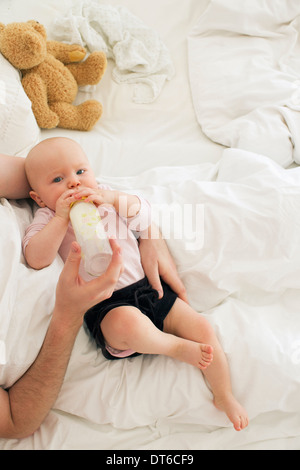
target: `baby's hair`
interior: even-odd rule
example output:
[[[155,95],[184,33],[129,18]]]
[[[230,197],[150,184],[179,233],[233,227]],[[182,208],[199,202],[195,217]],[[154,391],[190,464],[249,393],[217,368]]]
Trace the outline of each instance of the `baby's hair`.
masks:
[[[81,148],[79,144],[74,140],[67,137],[52,137],[43,140],[34,146],[29,152],[25,160],[25,170],[28,181],[33,190],[35,171],[36,165],[40,164],[41,161],[46,159],[53,152],[58,148],[60,144],[66,141]]]

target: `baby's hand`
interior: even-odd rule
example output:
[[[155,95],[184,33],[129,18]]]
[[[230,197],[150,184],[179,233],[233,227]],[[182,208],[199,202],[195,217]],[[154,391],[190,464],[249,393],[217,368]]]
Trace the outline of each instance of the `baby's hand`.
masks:
[[[70,207],[71,203],[76,201],[75,196],[74,198],[75,192],[73,188],[72,190],[68,190],[66,191],[57,199],[56,204],[56,208],[55,215],[63,218],[64,219],[68,220],[69,218]]]
[[[117,191],[111,190],[106,190],[95,188],[97,189],[87,188],[82,188],[74,194],[75,200],[79,200],[84,198],[84,202],[93,202],[96,206],[103,205],[110,205],[115,206],[116,200]]]

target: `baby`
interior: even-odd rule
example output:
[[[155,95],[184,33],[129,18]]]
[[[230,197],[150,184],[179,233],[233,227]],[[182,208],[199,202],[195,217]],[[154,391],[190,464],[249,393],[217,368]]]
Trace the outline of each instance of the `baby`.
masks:
[[[23,243],[24,254],[28,264],[37,270],[50,265],[58,252],[64,261],[75,236],[69,219],[70,205],[84,197],[86,202],[92,201],[98,208],[101,218],[105,220],[108,237],[115,236],[122,250],[124,268],[115,291],[111,297],[86,312],[85,322],[93,337],[107,359],[118,359],[139,354],[162,354],[190,364],[201,370],[210,384],[214,397],[214,405],[225,412],[237,431],[242,429],[248,425],[248,414],[232,394],[229,370],[225,355],[209,322],[175,294],[168,285],[163,282],[163,297],[158,299],[158,293],[151,286],[145,276],[141,263],[137,240],[133,230],[143,236],[147,233],[150,222],[150,207],[147,201],[137,196],[123,193],[97,183],[87,158],[80,146],[73,140],[58,137],[44,140],[31,150],[25,161],[26,174],[31,188],[30,195],[39,207],[32,223],[26,231]],[[90,278],[81,265],[80,275],[84,279]],[[122,237],[117,237],[122,228]]]

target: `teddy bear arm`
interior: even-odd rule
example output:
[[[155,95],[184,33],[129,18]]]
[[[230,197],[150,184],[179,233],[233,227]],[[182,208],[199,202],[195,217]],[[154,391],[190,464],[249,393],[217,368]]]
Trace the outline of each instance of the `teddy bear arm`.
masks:
[[[40,76],[34,73],[28,73],[23,77],[22,81],[22,85],[27,95],[31,102],[32,106],[32,110],[37,122],[39,127],[48,129],[56,127],[59,121],[58,115],[49,108],[47,98],[47,88],[45,83]]]
[[[75,62],[79,62],[85,57],[86,53],[85,49],[79,45],[74,44],[70,45],[71,44],[66,44],[56,41],[47,41],[47,52],[49,53],[64,64],[69,64]]]

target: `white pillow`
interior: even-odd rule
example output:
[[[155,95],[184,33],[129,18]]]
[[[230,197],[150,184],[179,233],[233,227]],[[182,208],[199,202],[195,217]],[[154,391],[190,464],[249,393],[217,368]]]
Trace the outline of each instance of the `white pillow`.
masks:
[[[31,108],[31,103],[22,86],[19,72],[0,54],[0,153],[11,155],[26,156],[31,147],[37,143],[40,139],[40,129],[37,124]]]

